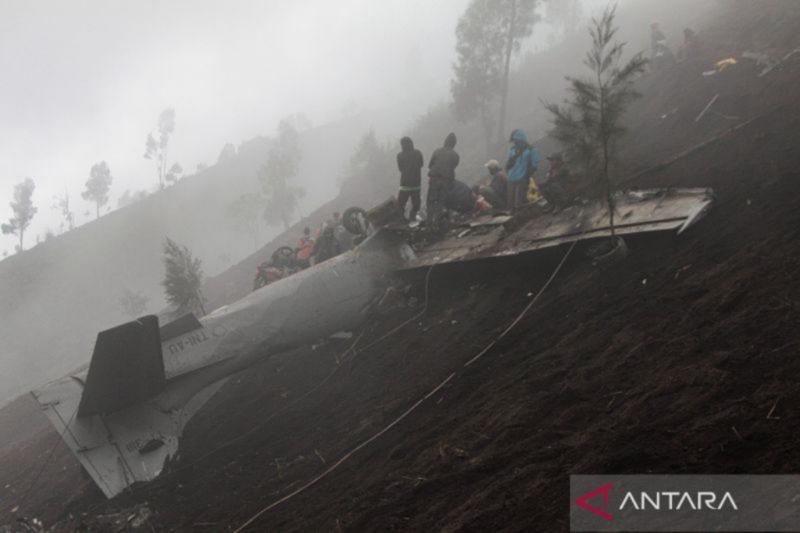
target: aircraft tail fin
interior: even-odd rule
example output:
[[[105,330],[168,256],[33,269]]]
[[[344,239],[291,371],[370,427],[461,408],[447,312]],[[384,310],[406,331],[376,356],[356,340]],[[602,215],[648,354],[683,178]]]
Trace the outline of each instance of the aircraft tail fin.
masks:
[[[134,405],[161,392],[165,385],[165,378],[158,318],[154,315],[149,315],[101,332],[98,335],[77,413],[78,418],[101,414],[112,413]]]
[[[227,380],[221,379],[205,387],[177,409],[164,409],[156,399],[167,388],[161,346],[161,334],[173,335],[183,330],[195,328],[199,322],[192,316],[166,326],[166,332],[160,332],[158,317],[150,315],[99,333],[86,375],[71,375],[52,382],[32,394],[72,452],[105,495],[109,499],[135,483],[153,480],[161,473],[168,459],[175,456],[182,431],[187,421]]]

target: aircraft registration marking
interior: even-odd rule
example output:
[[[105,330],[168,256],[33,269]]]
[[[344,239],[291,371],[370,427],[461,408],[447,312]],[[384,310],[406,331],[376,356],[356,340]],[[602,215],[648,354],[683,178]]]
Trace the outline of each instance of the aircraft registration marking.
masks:
[[[211,336],[208,335],[205,329],[193,332],[184,337],[171,342],[167,346],[168,352],[173,355],[182,352],[188,348],[197,346],[206,342],[214,338],[219,338],[224,337],[227,333],[227,329],[221,325],[216,325],[211,332]]]

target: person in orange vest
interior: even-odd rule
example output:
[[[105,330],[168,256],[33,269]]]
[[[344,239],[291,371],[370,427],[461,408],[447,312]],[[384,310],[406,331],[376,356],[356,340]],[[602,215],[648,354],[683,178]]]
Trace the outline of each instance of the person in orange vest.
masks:
[[[303,231],[303,236],[296,242],[295,253],[297,262],[305,268],[310,267],[310,258],[314,247],[315,241],[310,235],[310,227],[305,227]]]

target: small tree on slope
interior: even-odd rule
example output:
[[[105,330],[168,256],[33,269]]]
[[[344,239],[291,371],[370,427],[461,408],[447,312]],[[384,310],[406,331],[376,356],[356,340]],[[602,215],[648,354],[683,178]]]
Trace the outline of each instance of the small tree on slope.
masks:
[[[169,175],[167,168],[168,148],[171,135],[174,131],[175,127],[175,109],[169,108],[162,111],[159,116],[158,125],[159,136],[157,140],[152,133],[148,134],[146,141],[146,150],[143,158],[154,160],[156,164],[157,173],[160,189],[164,188],[166,179]],[[177,179],[177,175],[173,173],[172,177]]]
[[[108,164],[104,161],[92,165],[90,173],[90,177],[86,184],[86,190],[81,193],[83,199],[94,202],[96,206],[96,218],[99,218],[100,208],[108,202],[110,186],[113,179]]]
[[[301,187],[292,184],[292,179],[297,175],[302,155],[298,132],[285,118],[278,124],[278,135],[269,150],[266,163],[260,168],[258,175],[264,197],[264,219],[269,226],[282,225],[284,230],[288,230],[293,216],[299,205],[299,200],[305,195],[305,190]]]
[[[11,234],[19,236],[19,243],[17,247],[17,252],[22,252],[24,234],[38,210],[33,204],[32,197],[35,187],[34,181],[28,177],[22,182],[16,185],[14,189],[14,201],[10,203],[14,216],[9,219],[8,223],[4,223],[0,228],[3,234]]]
[[[229,205],[226,211],[226,215],[233,230],[245,230],[253,241],[254,250],[257,250],[260,242],[260,236],[261,218],[265,205],[265,201],[262,195],[258,193],[247,193],[242,195]]]
[[[616,151],[616,142],[625,131],[620,123],[626,109],[632,100],[641,96],[634,88],[634,79],[644,71],[647,61],[640,52],[623,66],[619,66],[625,43],[612,42],[617,30],[613,25],[616,7],[608,7],[600,19],[592,19],[589,31],[592,41],[592,48],[588,51],[584,64],[591,69],[592,77],[583,79],[567,77],[572,98],[560,106],[556,104],[545,104],[546,109],[552,113],[554,128],[549,133],[564,145],[568,157],[579,164],[587,175],[594,176],[607,204],[612,235],[615,236],[614,219],[615,209],[612,184],[609,174],[609,164]]]
[[[163,260],[165,268],[165,278],[162,284],[165,289],[167,301],[174,305],[179,312],[199,311],[205,315],[204,300],[201,291],[203,276],[200,259],[193,257],[187,246],[181,246],[166,237],[163,248],[164,253]]]

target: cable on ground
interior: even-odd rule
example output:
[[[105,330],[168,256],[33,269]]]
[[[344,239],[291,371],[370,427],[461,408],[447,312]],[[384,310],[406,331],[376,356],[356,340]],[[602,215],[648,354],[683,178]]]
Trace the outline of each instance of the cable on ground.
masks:
[[[232,533],[240,533],[265,513],[308,489],[320,481],[336,469],[353,455],[374,441],[395,426],[409,415],[428,399],[439,391],[456,376],[456,372],[452,372],[447,377],[400,415],[382,429],[366,440],[359,444],[322,472],[311,480],[297,489],[289,493],[260,510],[236,529]],[[571,245],[551,275],[532,300],[525,307],[522,311],[500,335],[492,341],[479,353],[464,364],[464,368],[468,367],[488,352],[497,342],[508,334],[524,317],[550,285],[560,271],[576,245],[578,241],[573,241]],[[391,331],[368,346],[372,346],[416,318],[412,318]],[[423,313],[427,308],[427,299],[428,291],[426,278],[426,301]]]

